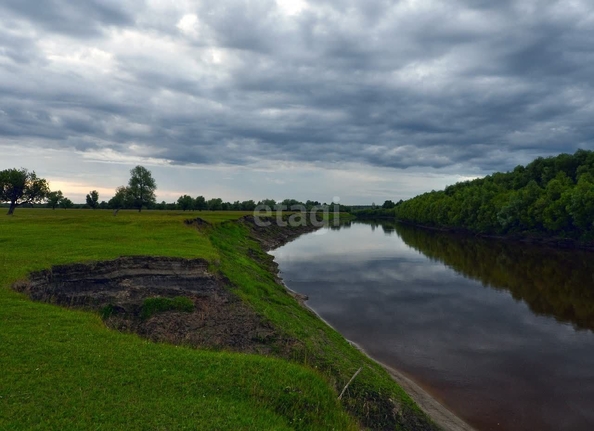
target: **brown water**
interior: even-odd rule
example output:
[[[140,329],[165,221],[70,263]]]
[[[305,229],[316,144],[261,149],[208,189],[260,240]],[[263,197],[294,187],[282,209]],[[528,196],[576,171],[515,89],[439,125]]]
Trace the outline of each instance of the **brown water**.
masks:
[[[353,224],[341,229],[328,229],[307,235],[273,252],[280,267],[282,276],[289,288],[309,296],[308,305],[345,336],[363,347],[372,357],[407,374],[457,414],[479,430],[594,430],[594,252],[550,249],[507,242],[466,237],[392,224]]]

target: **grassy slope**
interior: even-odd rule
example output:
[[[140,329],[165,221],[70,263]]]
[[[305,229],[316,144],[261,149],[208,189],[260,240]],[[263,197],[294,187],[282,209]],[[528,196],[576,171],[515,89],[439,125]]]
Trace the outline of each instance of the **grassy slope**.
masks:
[[[69,262],[114,258],[121,255],[153,255],[207,258],[213,262],[221,262],[220,253],[207,236],[184,226],[181,221],[193,215],[176,212],[120,212],[115,219],[109,211],[55,210],[17,210],[13,217],[0,217],[0,416],[0,429],[275,429],[356,429],[354,422],[341,409],[326,379],[311,369],[276,359],[236,354],[208,352],[146,342],[135,336],[107,330],[97,315],[32,302],[10,290],[11,283],[26,276],[29,271]],[[241,213],[206,213],[199,216],[214,223],[239,217]]]
[[[236,287],[235,291],[259,313],[267,318],[277,327],[291,337],[300,341],[299,345],[292,346],[291,355],[293,361],[306,364],[319,370],[330,379],[330,383],[339,390],[346,384],[359,367],[363,367],[362,371],[351,384],[343,399],[343,405],[366,425],[379,429],[435,429],[406,393],[397,385],[384,369],[352,346],[338,333],[327,325],[314,314],[297,303],[285,290],[276,283],[268,268],[271,257],[263,252],[255,242],[249,238],[249,229],[237,223],[224,223],[210,233],[212,242],[217,248],[222,256],[220,266],[221,270]],[[393,416],[394,404],[399,405],[399,414]],[[260,255],[256,261],[249,256]]]

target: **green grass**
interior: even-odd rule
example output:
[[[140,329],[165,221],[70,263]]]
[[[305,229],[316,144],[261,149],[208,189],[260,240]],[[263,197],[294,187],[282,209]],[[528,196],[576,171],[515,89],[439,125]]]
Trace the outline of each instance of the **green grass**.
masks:
[[[321,429],[354,430],[358,427],[340,406],[326,376],[310,368],[278,359],[248,355],[205,351],[148,342],[134,335],[121,333],[107,329],[98,314],[71,310],[31,301],[9,289],[13,282],[26,276],[29,271],[42,269],[57,264],[113,258],[124,255],[153,255],[208,259],[217,268],[223,255],[206,233],[183,224],[183,220],[199,216],[213,224],[240,217],[243,213],[121,211],[115,218],[111,211],[69,210],[35,210],[17,209],[14,216],[0,218],[0,429],[53,429],[60,430],[97,429],[163,429],[256,430]]]
[[[26,276],[28,272],[49,267],[51,265],[114,258],[124,255],[156,255],[174,257],[202,257],[209,260],[216,260],[219,254],[212,246],[206,236],[197,234],[195,230],[184,228],[183,221],[190,218],[200,217],[212,223],[235,219],[248,213],[242,212],[218,212],[144,211],[140,213],[136,211],[120,211],[115,218],[110,210],[76,210],[24,209],[18,208],[13,216],[0,217],[0,270],[3,275],[13,279]]]

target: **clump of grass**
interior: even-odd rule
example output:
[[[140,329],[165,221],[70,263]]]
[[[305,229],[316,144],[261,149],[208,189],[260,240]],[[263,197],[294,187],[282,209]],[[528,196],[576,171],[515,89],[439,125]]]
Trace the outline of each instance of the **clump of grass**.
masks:
[[[113,315],[114,311],[114,308],[112,304],[110,304],[104,307],[100,310],[100,314],[103,320],[106,320]]]
[[[194,309],[194,304],[190,298],[180,296],[180,297],[171,298],[159,297],[147,298],[143,303],[141,311],[141,318],[144,320],[149,318],[155,314],[166,311],[176,310],[177,311],[192,312]]]

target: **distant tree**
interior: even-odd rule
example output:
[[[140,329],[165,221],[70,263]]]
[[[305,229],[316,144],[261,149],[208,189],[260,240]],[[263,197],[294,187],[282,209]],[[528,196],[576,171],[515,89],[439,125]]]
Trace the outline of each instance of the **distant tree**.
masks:
[[[48,203],[48,207],[52,208],[54,210],[61,202],[64,197],[62,192],[59,189],[58,191],[50,192],[48,195],[47,199]]]
[[[382,206],[383,209],[391,209],[395,207],[397,205],[391,200],[386,200]]]
[[[199,211],[206,210],[208,207],[208,205],[204,196],[198,196],[194,201],[194,209],[195,209]]]
[[[72,208],[74,206],[73,202],[69,199],[65,197],[60,201],[60,207],[66,209]]]
[[[34,204],[43,202],[50,193],[49,187],[46,180],[37,177],[34,171],[29,172],[27,169],[22,168],[20,169],[9,169],[0,171],[0,202],[9,202],[10,206],[7,215],[13,214],[16,207],[25,204]]]
[[[86,196],[86,201],[87,205],[93,209],[94,209],[98,208],[99,202],[98,204],[99,198],[99,194],[95,189],[88,194]]]
[[[105,201],[101,201],[101,203],[99,205],[99,209],[107,209],[108,207],[108,203]]]
[[[156,183],[152,176],[151,172],[142,166],[137,166],[130,171],[131,177],[128,185],[128,189],[133,206],[140,212],[143,206],[149,206],[155,203],[156,199],[155,197]]]
[[[256,203],[252,200],[248,200],[241,203],[241,209],[245,211],[254,211],[256,207]]]
[[[214,199],[210,199],[207,203],[208,210],[215,211],[219,210],[218,211],[222,210],[223,204],[223,203],[222,199],[218,198],[212,198]]]
[[[276,204],[277,204],[275,200],[273,199],[264,199],[260,201],[259,200],[258,205],[268,206],[272,209],[275,208]]]
[[[108,207],[114,210],[114,215],[116,215],[118,211],[126,206],[128,200],[130,195],[127,187],[121,186],[116,189],[115,195],[108,202]]]
[[[184,210],[182,211],[191,210],[194,208],[194,201],[192,197],[188,195],[184,195],[179,197],[177,202],[178,206],[178,208]]]
[[[291,209],[291,207],[299,205],[304,205],[303,202],[301,202],[295,199],[284,199],[281,204],[287,207],[287,209]]]
[[[307,210],[312,210],[312,208],[321,206],[320,205],[320,202],[316,201],[307,200],[305,204]]]

